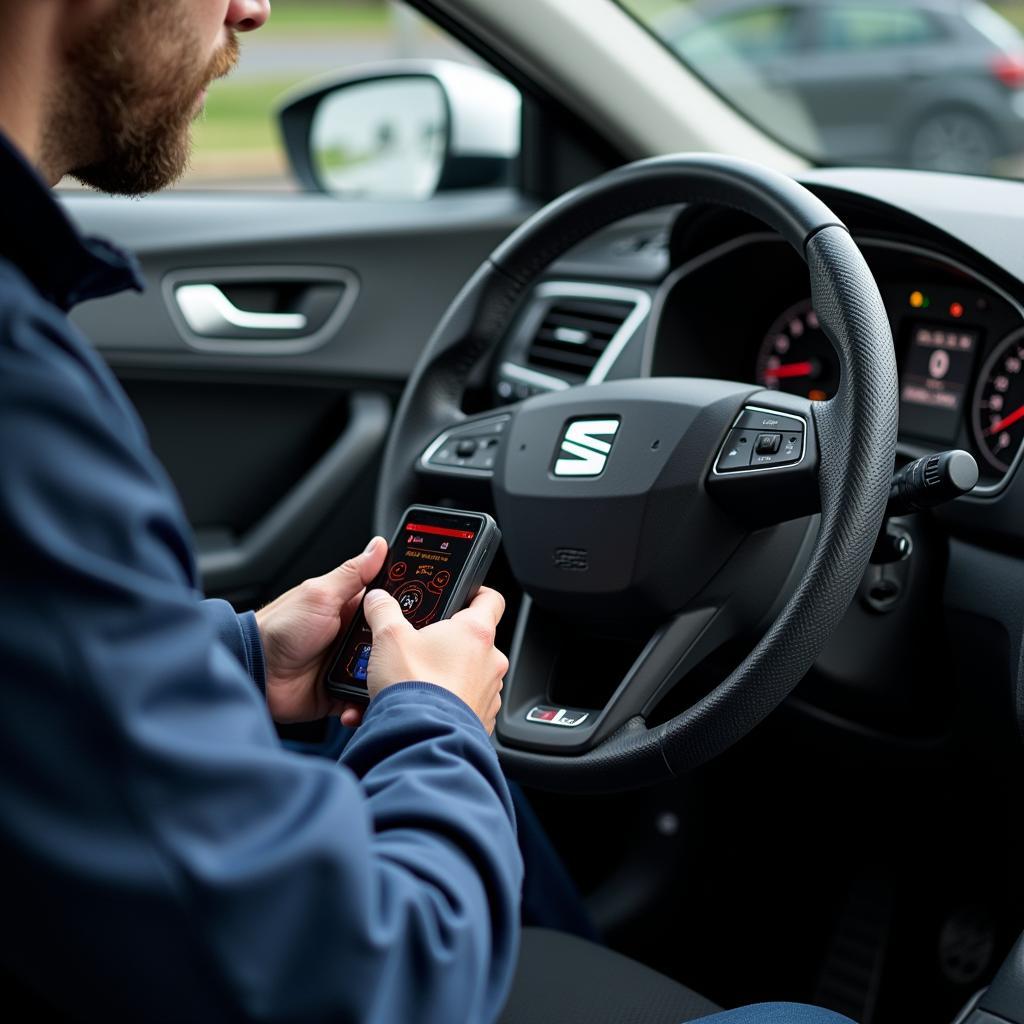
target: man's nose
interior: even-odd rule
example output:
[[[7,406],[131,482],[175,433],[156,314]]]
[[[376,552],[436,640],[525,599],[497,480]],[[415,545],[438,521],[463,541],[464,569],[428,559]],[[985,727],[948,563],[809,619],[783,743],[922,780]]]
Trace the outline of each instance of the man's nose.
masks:
[[[271,5],[270,0],[230,0],[225,19],[226,26],[234,31],[241,32],[253,31],[260,28],[268,21],[271,11]]]

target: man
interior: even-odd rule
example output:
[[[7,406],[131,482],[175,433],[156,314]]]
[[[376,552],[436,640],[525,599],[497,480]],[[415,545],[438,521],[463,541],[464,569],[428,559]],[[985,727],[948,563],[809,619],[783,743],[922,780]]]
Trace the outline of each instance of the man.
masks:
[[[455,618],[417,633],[383,592],[369,595],[365,610],[376,639],[367,682],[374,700],[344,757],[345,769],[283,751],[271,725],[337,713],[353,725],[359,713],[329,704],[316,682],[321,658],[382,563],[387,545],[380,538],[340,568],[239,619],[224,602],[199,603],[187,523],[134,414],[110,373],[62,314],[74,302],[136,284],[131,262],[105,245],[79,239],[44,188],[68,173],[102,190],[137,195],[169,184],[187,165],[190,127],[211,81],[229,70],[237,57],[236,33],[257,28],[269,17],[269,0],[0,0],[0,358],[0,566],[0,721],[2,862],[6,893],[1,963],[22,982],[75,1015],[113,1019],[221,1020],[483,1021],[495,1018],[508,987],[516,955],[521,868],[509,795],[489,741],[507,661],[493,646],[503,599],[486,589]]]
[[[509,793],[489,742],[508,661],[493,645],[504,601],[488,589],[451,620],[415,632],[388,594],[371,593],[364,607],[375,638],[367,682],[373,699],[366,713],[331,703],[316,685],[322,658],[385,559],[385,542],[376,537],[361,556],[240,618],[224,602],[201,602],[184,515],[114,377],[64,316],[77,301],[140,285],[131,260],[103,243],[80,239],[45,189],[67,174],[103,191],[142,195],[172,182],[188,163],[189,127],[211,82],[235,64],[238,33],[259,28],[269,17],[269,0],[0,0],[0,668],[0,812],[5,908],[0,965],[18,983],[76,1018],[186,1021],[259,1020],[482,1024],[495,1019],[507,995],[516,958],[521,866]],[[339,765],[286,752],[271,725],[330,715],[358,728]],[[509,1019],[540,1019],[525,1008],[537,990],[530,982],[552,966],[534,950],[538,965],[520,976]],[[596,948],[581,944],[591,993],[601,986]],[[778,1008],[742,1020],[812,1020]]]

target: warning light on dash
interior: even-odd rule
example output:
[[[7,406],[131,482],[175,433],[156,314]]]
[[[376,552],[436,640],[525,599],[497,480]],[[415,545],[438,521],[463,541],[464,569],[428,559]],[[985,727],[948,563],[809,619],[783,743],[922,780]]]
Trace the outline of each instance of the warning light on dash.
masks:
[[[924,293],[916,289],[910,294],[909,303],[912,308],[917,309],[928,308],[930,305],[930,301]]]
[[[964,306],[959,302],[954,302],[950,303],[949,312],[950,316],[956,319],[958,319],[962,317],[964,313]]]

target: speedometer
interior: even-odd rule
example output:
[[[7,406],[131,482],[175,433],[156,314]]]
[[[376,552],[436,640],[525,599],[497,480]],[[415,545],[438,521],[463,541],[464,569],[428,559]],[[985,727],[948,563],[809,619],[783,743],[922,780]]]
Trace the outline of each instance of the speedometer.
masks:
[[[1024,438],[1024,328],[1011,334],[1000,343],[987,360],[980,374],[973,402],[973,423],[975,438],[983,457],[1000,472],[1007,472]]]
[[[840,380],[840,364],[829,340],[822,330],[810,299],[805,299],[786,310],[770,327],[759,348],[756,366],[756,380],[762,387],[800,395],[815,400],[826,400],[836,393]]]

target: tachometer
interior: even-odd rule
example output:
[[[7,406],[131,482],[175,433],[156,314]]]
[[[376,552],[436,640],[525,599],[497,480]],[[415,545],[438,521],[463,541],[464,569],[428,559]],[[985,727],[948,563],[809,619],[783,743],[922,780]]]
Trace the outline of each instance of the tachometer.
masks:
[[[1001,472],[1007,472],[1024,438],[1024,328],[1012,333],[1000,343],[987,360],[980,373],[973,401],[973,423],[975,439],[982,454],[989,464]]]
[[[756,366],[756,382],[766,388],[796,394],[815,400],[826,400],[836,393],[840,380],[840,364],[830,342],[822,330],[810,299],[806,299],[789,308],[772,324],[759,349]]]

